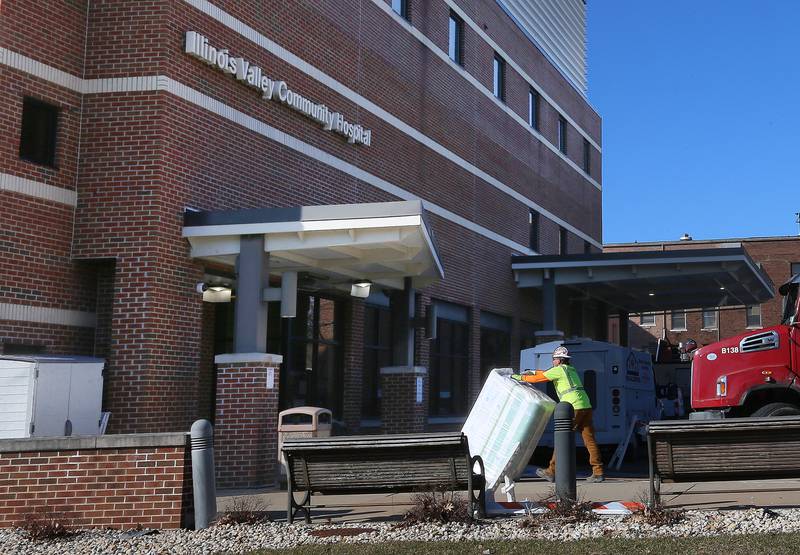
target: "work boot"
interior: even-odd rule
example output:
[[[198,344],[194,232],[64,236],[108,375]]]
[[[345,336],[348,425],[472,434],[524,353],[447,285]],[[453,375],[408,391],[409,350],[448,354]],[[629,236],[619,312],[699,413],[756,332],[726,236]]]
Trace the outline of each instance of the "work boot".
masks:
[[[603,482],[605,479],[603,474],[592,474],[592,475],[586,478],[586,482],[593,483]]]
[[[536,471],[536,475],[541,478],[546,480],[549,482],[554,482],[554,478],[553,474],[542,468],[538,468]]]

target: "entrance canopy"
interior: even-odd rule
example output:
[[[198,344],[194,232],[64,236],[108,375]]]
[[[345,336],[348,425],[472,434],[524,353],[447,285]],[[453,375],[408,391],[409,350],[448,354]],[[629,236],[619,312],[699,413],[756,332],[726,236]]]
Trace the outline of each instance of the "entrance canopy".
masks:
[[[219,211],[186,211],[184,218],[183,236],[189,240],[193,257],[233,266],[240,252],[241,236],[264,236],[264,252],[269,253],[269,273],[276,274],[287,272],[306,272],[332,286],[346,288],[354,281],[367,280],[393,289],[404,289],[404,278],[411,277],[413,287],[422,287],[443,277],[443,270],[420,200],[396,202]]]
[[[512,269],[519,287],[542,287],[545,292],[554,286],[565,286],[608,304],[612,312],[642,313],[668,310],[722,306],[759,304],[773,297],[775,287],[766,273],[750,257],[742,247],[661,251],[643,251],[551,256],[512,256]]]

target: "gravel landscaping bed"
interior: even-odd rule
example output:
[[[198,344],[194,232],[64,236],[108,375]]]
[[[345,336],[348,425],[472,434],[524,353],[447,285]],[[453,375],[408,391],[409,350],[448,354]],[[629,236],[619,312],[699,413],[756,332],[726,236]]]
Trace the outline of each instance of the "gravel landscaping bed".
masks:
[[[171,530],[134,537],[134,533],[109,530],[81,531],[64,540],[30,542],[22,530],[0,529],[0,554],[89,554],[112,553],[139,554],[164,553],[184,554],[249,552],[255,549],[280,549],[312,544],[377,543],[392,541],[437,541],[538,539],[557,540],[576,540],[594,538],[688,537],[745,534],[800,532],[800,509],[749,509],[733,511],[687,511],[679,523],[667,526],[652,526],[642,521],[640,517],[600,517],[594,521],[568,524],[542,520],[540,525],[524,528],[519,525],[521,518],[496,518],[473,524],[419,525],[399,528],[396,523],[369,523],[330,525],[316,525],[273,523],[216,526],[202,531]]]

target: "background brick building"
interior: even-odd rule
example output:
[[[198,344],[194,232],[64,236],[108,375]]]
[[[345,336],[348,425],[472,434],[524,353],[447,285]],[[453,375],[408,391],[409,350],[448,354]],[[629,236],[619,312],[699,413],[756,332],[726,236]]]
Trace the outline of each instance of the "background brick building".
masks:
[[[649,350],[654,353],[658,339],[667,339],[673,346],[692,338],[701,346],[754,329],[778,325],[781,321],[782,307],[782,297],[776,293],[774,298],[760,305],[744,307],[698,307],[686,310],[631,315],[629,321],[629,342],[632,347]],[[792,276],[800,272],[800,236],[781,237],[761,237],[713,240],[684,240],[664,242],[613,244],[604,245],[604,252],[631,252],[645,250],[676,250],[743,247],[754,261],[762,267],[777,288]],[[611,338],[618,337],[617,332],[612,329],[609,334]]]
[[[429,425],[458,425],[476,396],[487,368],[512,363],[539,325],[537,292],[517,290],[509,266],[511,254],[551,254],[599,251],[601,244],[601,121],[581,89],[584,1],[571,0],[558,15],[579,29],[569,63],[534,42],[541,29],[514,17],[519,3],[457,0],[266,2],[209,2],[205,0],[122,1],[85,3],[16,1],[0,4],[0,349],[5,353],[93,354],[107,359],[104,409],[111,412],[111,432],[185,431],[196,417],[214,417],[216,372],[213,355],[230,352],[233,304],[205,303],[195,284],[204,281],[235,284],[235,269],[194,260],[182,231],[185,211],[321,205],[422,199],[435,237],[446,277],[417,294],[418,316],[434,303],[439,313],[438,339],[431,341],[418,331],[413,364],[429,369]],[[280,369],[280,407],[309,404],[332,407],[337,424],[353,432],[377,429],[380,412],[379,367],[391,365],[389,308],[380,293],[362,301],[301,280],[297,319],[283,321],[271,314],[268,351],[285,357]],[[355,144],[283,104],[269,101],[233,75],[185,53],[186,32],[200,32],[214,46],[263,69],[264,74],[371,131],[370,146]],[[565,299],[559,328],[570,332],[570,303]]]

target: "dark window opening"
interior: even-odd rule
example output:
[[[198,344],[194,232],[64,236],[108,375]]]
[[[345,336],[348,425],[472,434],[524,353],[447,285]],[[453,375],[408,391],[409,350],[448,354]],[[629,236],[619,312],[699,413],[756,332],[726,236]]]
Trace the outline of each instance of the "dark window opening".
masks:
[[[584,254],[589,254],[592,252],[591,247],[591,243],[590,245],[589,241],[584,240]]]
[[[409,5],[408,0],[392,0],[391,4],[392,8],[395,12],[406,20],[410,20]]]
[[[539,252],[539,213],[534,210],[529,210],[529,248],[534,251]]]
[[[448,53],[451,60],[460,65],[463,65],[463,21],[451,11],[449,19],[449,30]]]
[[[55,167],[56,142],[58,115],[59,109],[55,106],[30,98],[25,98],[23,102],[22,127],[19,152],[20,158],[35,163]]]
[[[559,117],[558,124],[558,145],[559,149],[563,154],[567,155],[567,125],[566,121],[563,117]]]
[[[494,96],[504,102],[506,98],[505,91],[505,60],[497,54],[495,54],[493,60],[493,92]]]
[[[586,174],[590,176],[591,152],[591,148],[590,144],[588,140],[584,139],[583,144],[584,151],[583,154],[583,169]]]
[[[438,329],[437,338],[431,344],[430,364],[431,368],[430,399],[430,417],[442,416],[449,417],[466,416],[469,407],[468,396],[469,368],[469,328],[468,323],[439,318],[437,322]]]
[[[392,341],[391,312],[388,307],[366,305],[364,319],[364,345],[362,395],[362,418],[380,418],[381,408],[380,368],[392,366]]]
[[[538,131],[539,129],[539,94],[533,89],[529,89],[528,106],[528,122],[531,127]]]
[[[568,254],[568,231],[563,227],[559,229],[559,254],[564,255]]]

